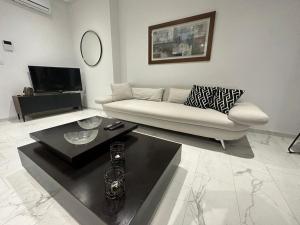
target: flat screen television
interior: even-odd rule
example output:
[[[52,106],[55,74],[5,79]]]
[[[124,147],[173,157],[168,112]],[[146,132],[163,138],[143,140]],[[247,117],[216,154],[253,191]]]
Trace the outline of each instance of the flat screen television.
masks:
[[[28,66],[33,87],[35,93],[52,92],[78,91],[82,90],[81,76],[79,68],[69,68],[55,67],[33,66]]]

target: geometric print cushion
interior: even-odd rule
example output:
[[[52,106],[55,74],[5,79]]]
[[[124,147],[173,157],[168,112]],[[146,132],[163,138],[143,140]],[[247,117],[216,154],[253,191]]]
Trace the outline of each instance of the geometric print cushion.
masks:
[[[217,89],[216,87],[209,87],[193,85],[193,87],[188,97],[184,103],[184,105],[196,107],[205,109],[210,107],[209,106],[212,104],[213,97]]]
[[[243,90],[235,89],[230,89],[222,88],[218,87],[213,98],[212,103],[210,106],[210,108],[212,108],[223,113],[228,114],[230,109],[234,106],[235,102],[242,96],[244,92]]]

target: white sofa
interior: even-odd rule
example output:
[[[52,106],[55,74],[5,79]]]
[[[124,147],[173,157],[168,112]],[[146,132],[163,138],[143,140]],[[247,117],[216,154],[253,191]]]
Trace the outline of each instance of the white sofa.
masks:
[[[212,109],[203,109],[166,101],[168,92],[166,90],[162,102],[136,99],[132,99],[117,101],[113,101],[112,96],[97,99],[95,102],[102,105],[104,112],[110,117],[116,118],[133,122],[176,131],[204,137],[213,138],[221,141],[223,148],[225,149],[224,141],[238,139],[244,136],[249,128],[254,125],[261,125],[267,123],[269,119],[265,113],[252,103],[242,102],[236,104],[230,111],[228,115]]]

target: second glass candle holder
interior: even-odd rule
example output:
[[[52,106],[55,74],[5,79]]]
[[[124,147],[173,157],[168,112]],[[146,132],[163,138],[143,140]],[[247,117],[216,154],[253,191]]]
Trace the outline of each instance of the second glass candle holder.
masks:
[[[125,144],[120,142],[115,142],[110,145],[110,154],[111,162],[113,166],[121,166],[121,167],[125,166]]]

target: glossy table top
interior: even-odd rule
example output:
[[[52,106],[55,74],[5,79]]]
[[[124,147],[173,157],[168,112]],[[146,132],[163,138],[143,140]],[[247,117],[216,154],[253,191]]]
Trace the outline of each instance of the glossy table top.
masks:
[[[47,145],[52,148],[50,150],[56,153],[64,159],[71,163],[78,157],[90,150],[98,146],[110,141],[118,136],[129,132],[137,127],[137,125],[129,122],[123,121],[124,126],[112,131],[104,130],[104,127],[118,120],[112,119],[104,118],[97,116],[82,120],[47,129],[35,132],[30,134],[30,137],[37,141]]]
[[[125,153],[126,159],[126,168],[125,181],[126,193],[124,198],[116,202],[106,199],[104,193],[104,181],[103,177],[105,169],[110,165],[110,159],[109,152],[105,151],[91,162],[80,168],[75,168],[51,152],[47,146],[36,142],[19,148],[19,151],[23,154],[60,184],[66,190],[72,194],[73,196],[107,224],[118,225],[129,224],[143,204],[147,197],[174,157],[180,151],[181,145],[167,141],[132,132],[117,139],[123,142],[126,147]]]

